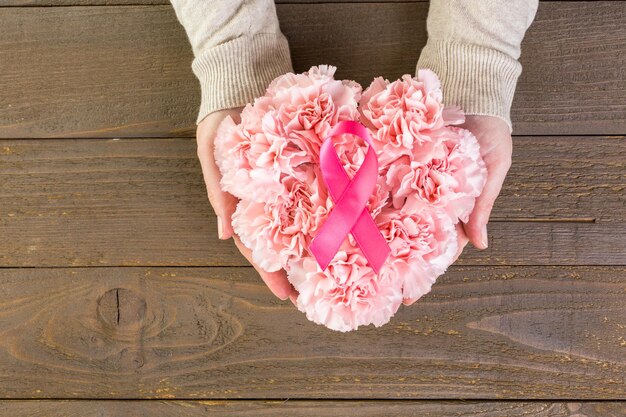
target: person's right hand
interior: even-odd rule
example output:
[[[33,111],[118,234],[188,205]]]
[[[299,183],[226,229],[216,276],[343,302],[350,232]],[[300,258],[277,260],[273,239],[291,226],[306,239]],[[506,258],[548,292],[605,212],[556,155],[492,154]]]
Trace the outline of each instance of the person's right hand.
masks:
[[[196,135],[197,139],[197,152],[201,166],[209,200],[217,217],[218,233],[219,238],[223,240],[233,238],[237,247],[243,255],[254,267],[271,291],[282,300],[290,298],[293,303],[298,294],[288,280],[284,270],[273,272],[266,272],[253,262],[251,251],[245,247],[233,230],[231,219],[238,201],[234,196],[221,190],[220,185],[221,175],[214,158],[214,141],[218,127],[222,120],[229,116],[239,123],[242,107],[212,112],[198,124]]]

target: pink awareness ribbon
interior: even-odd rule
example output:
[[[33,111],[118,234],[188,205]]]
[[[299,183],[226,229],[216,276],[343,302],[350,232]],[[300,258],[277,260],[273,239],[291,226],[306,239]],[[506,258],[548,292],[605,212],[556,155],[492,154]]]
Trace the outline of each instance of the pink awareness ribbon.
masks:
[[[375,188],[378,176],[378,161],[369,132],[361,123],[354,121],[342,121],[335,125],[323,143],[320,150],[320,165],[322,176],[335,205],[311,243],[309,248],[323,271],[332,260],[349,233],[352,234],[366,259],[375,272],[378,273],[390,253],[391,249],[367,209],[367,203]],[[369,146],[363,162],[352,179],[347,175],[332,143],[332,137],[343,134],[352,134],[360,137],[366,141]]]

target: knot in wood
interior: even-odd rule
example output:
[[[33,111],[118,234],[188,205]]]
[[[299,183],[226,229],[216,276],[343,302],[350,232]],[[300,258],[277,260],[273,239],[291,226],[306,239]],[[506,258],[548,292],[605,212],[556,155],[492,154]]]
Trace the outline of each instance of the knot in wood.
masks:
[[[145,316],[147,307],[144,299],[138,294],[131,290],[123,288],[115,288],[108,291],[98,299],[97,308],[99,319],[108,325],[114,327],[122,327],[140,323],[142,322]]]

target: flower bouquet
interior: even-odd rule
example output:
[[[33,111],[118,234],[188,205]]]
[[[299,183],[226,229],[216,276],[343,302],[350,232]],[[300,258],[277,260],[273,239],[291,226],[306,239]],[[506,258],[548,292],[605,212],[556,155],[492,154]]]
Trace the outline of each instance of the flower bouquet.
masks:
[[[350,331],[367,324],[384,325],[396,313],[404,298],[416,299],[429,292],[436,279],[453,262],[457,249],[456,223],[467,219],[485,183],[487,173],[476,138],[467,130],[457,127],[465,118],[460,108],[443,106],[439,79],[431,70],[420,70],[415,78],[407,75],[393,82],[377,77],[365,91],[357,82],[334,79],[335,67],[321,65],[301,74],[289,73],[274,79],[264,95],[245,107],[239,124],[227,117],[219,127],[215,142],[215,157],[222,175],[221,188],[240,199],[232,219],[235,232],[251,251],[255,262],[266,271],[286,270],[289,280],[298,292],[297,306],[310,320],[337,331]]]

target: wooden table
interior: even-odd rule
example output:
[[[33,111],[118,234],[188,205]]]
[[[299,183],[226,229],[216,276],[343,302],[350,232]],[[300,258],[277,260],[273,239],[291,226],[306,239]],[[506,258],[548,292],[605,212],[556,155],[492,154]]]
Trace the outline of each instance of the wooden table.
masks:
[[[199,416],[203,415],[368,416],[626,416],[626,378],[626,1],[544,1],[523,44],[521,76],[512,112],[514,121],[514,162],[490,222],[490,248],[482,253],[470,248],[422,301],[402,309],[388,325],[340,335],[308,322],[291,304],[274,298],[230,242],[217,241],[215,219],[207,202],[193,139],[199,91],[190,69],[191,50],[170,6],[163,0],[1,0],[0,17],[0,416]],[[412,71],[426,39],[425,22],[429,3],[417,1],[325,2],[294,0],[277,5],[281,26],[290,41],[296,71],[319,63],[337,64],[339,75],[365,84],[379,73],[391,79]]]

